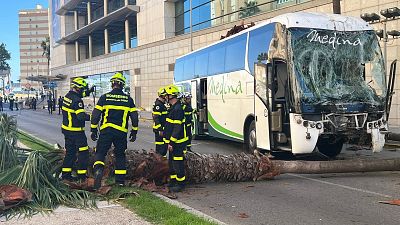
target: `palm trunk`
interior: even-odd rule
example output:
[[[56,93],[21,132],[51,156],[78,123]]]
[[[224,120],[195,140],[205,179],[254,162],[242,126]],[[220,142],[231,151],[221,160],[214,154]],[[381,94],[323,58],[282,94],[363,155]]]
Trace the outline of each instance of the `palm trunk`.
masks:
[[[400,170],[400,158],[396,159],[359,159],[347,160],[325,161],[289,161],[271,160],[265,156],[256,156],[244,153],[234,154],[230,155],[189,153],[185,156],[186,178],[191,183],[222,182],[253,181],[270,179],[280,174],[287,173],[310,174],[335,173],[365,172],[380,171],[395,171]],[[168,161],[153,152],[131,150],[127,150],[127,179],[132,180],[144,179],[158,183],[165,183],[169,177],[168,170]],[[112,170],[113,160],[111,154],[107,158],[108,171]]]

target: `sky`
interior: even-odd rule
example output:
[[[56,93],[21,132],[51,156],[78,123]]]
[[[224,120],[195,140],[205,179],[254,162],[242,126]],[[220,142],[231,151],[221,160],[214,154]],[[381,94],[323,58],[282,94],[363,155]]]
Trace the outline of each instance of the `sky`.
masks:
[[[36,4],[41,4],[44,8],[48,8],[48,0],[0,0],[1,5],[0,22],[0,43],[5,43],[7,49],[11,54],[11,60],[7,62],[10,64],[11,68],[12,79],[15,83],[19,78],[20,71],[19,50],[19,37],[18,14],[19,10],[24,9],[34,9],[36,6]]]

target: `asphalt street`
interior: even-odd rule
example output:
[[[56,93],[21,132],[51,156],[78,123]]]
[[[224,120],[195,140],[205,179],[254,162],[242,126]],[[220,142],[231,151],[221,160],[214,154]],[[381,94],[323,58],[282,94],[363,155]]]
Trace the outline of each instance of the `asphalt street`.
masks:
[[[178,195],[178,200],[185,204],[203,212],[228,224],[396,224],[400,224],[399,206],[387,205],[378,202],[387,200],[400,199],[400,172],[375,172],[368,173],[327,174],[321,175],[303,175],[287,174],[276,177],[274,180],[255,182],[223,183],[215,183],[189,186],[185,192]],[[28,110],[24,110],[16,112],[6,112],[17,116],[19,128],[51,143],[58,143],[63,145],[63,137],[60,130],[61,116],[56,114],[50,115],[46,111],[40,110],[35,112]],[[217,140],[197,140],[193,142],[193,150],[202,153],[212,153],[216,152],[226,154],[241,152],[242,148],[240,144],[215,139]],[[142,120],[141,119],[137,142],[129,144],[129,149],[150,149],[154,148],[151,122]],[[381,153],[375,154],[367,150],[354,151],[345,149],[339,157],[343,159],[360,158],[387,158],[400,157],[400,151],[391,151],[385,150]],[[93,142],[89,141],[89,146],[94,146]]]

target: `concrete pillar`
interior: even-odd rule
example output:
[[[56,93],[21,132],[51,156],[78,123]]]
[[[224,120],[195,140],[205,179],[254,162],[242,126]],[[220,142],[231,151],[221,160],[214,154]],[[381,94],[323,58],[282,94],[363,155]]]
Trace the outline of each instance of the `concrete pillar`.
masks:
[[[89,58],[92,58],[93,54],[92,43],[92,37],[90,34],[88,37],[88,44],[89,54]]]
[[[79,43],[78,41],[75,41],[75,58],[77,62],[80,60],[80,56]]]
[[[89,0],[87,3],[87,15],[88,23],[89,25],[92,21],[91,16],[91,3]]]
[[[79,29],[79,26],[78,13],[77,11],[74,11],[74,25],[75,31]]]
[[[104,46],[105,44],[104,49],[104,54],[106,54],[110,53],[109,50],[110,52],[109,45],[109,38],[108,29],[105,29],[104,32]]]
[[[104,1],[104,15],[105,17],[108,13],[108,0],[104,0],[103,3]]]
[[[125,49],[127,49],[131,48],[130,36],[129,21],[127,18],[125,21]]]

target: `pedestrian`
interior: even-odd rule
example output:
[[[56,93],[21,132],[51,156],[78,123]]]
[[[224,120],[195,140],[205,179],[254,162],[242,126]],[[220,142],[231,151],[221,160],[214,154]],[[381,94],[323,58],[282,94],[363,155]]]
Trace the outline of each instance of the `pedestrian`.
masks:
[[[4,97],[0,96],[0,111],[3,111],[3,98]]]
[[[49,114],[52,114],[53,110],[53,102],[51,98],[52,97],[48,97],[47,103],[48,107],[48,110]]]
[[[34,97],[33,97],[31,102],[31,106],[33,110],[36,110],[37,99]]]
[[[185,123],[186,133],[188,137],[188,139],[185,151],[183,152],[185,153],[188,151],[192,151],[191,148],[192,134],[193,118],[193,109],[191,105],[191,100],[192,96],[191,93],[185,93],[182,99],[184,114],[185,112]]]
[[[19,105],[18,107],[19,101],[18,97],[16,97],[15,104],[16,111],[20,110],[19,109]]]
[[[90,121],[90,115],[85,112],[82,98],[88,93],[88,83],[82,78],[74,78],[71,83],[71,89],[63,99],[62,108],[62,114],[63,118],[62,123],[62,133],[64,134],[66,151],[62,167],[62,179],[72,181],[73,179],[71,172],[76,160],[78,157],[77,166],[77,172],[78,180],[85,181],[87,177],[86,178],[89,154],[87,140],[84,130],[85,126],[85,121]],[[52,102],[50,98],[49,102]]]
[[[14,103],[14,99],[12,95],[10,96],[11,95],[8,96],[9,102],[9,108],[12,112],[13,111]]]
[[[60,116],[62,106],[63,100],[62,96],[59,96],[58,101],[59,113],[58,113]]]
[[[155,135],[155,138],[156,152],[165,157],[167,153],[167,149],[165,144],[163,140],[164,135],[164,131],[165,121],[167,114],[167,109],[165,105],[166,101],[166,91],[164,87],[163,87],[158,90],[158,97],[155,101],[153,107],[152,115],[154,123],[153,124],[153,131]]]
[[[110,79],[112,91],[105,94],[100,97],[92,113],[91,126],[91,139],[95,142],[98,138],[95,155],[95,161],[93,165],[95,180],[94,188],[96,189],[100,188],[105,164],[105,157],[112,144],[114,145],[114,152],[116,161],[114,174],[116,184],[123,186],[125,183],[126,167],[125,163],[126,159],[125,152],[127,148],[127,142],[128,122],[130,117],[132,125],[132,129],[129,136],[129,141],[133,143],[136,139],[136,135],[138,130],[138,115],[136,107],[132,98],[123,92],[123,89],[126,83],[126,79],[122,74],[118,72]],[[100,134],[98,137],[98,125],[100,128]]]
[[[52,103],[53,109],[51,110],[56,111],[56,100],[54,96],[52,99]]]
[[[167,96],[167,100],[170,105],[169,113],[167,115],[164,132],[164,141],[167,145],[167,149],[169,153],[169,158],[168,156],[170,178],[169,187],[172,192],[179,192],[183,190],[185,186],[185,179],[184,156],[184,152],[188,139],[186,132],[185,123],[185,117],[183,109],[180,101],[177,97],[181,95],[180,94],[178,87],[174,85],[169,85],[171,86],[166,87]]]

